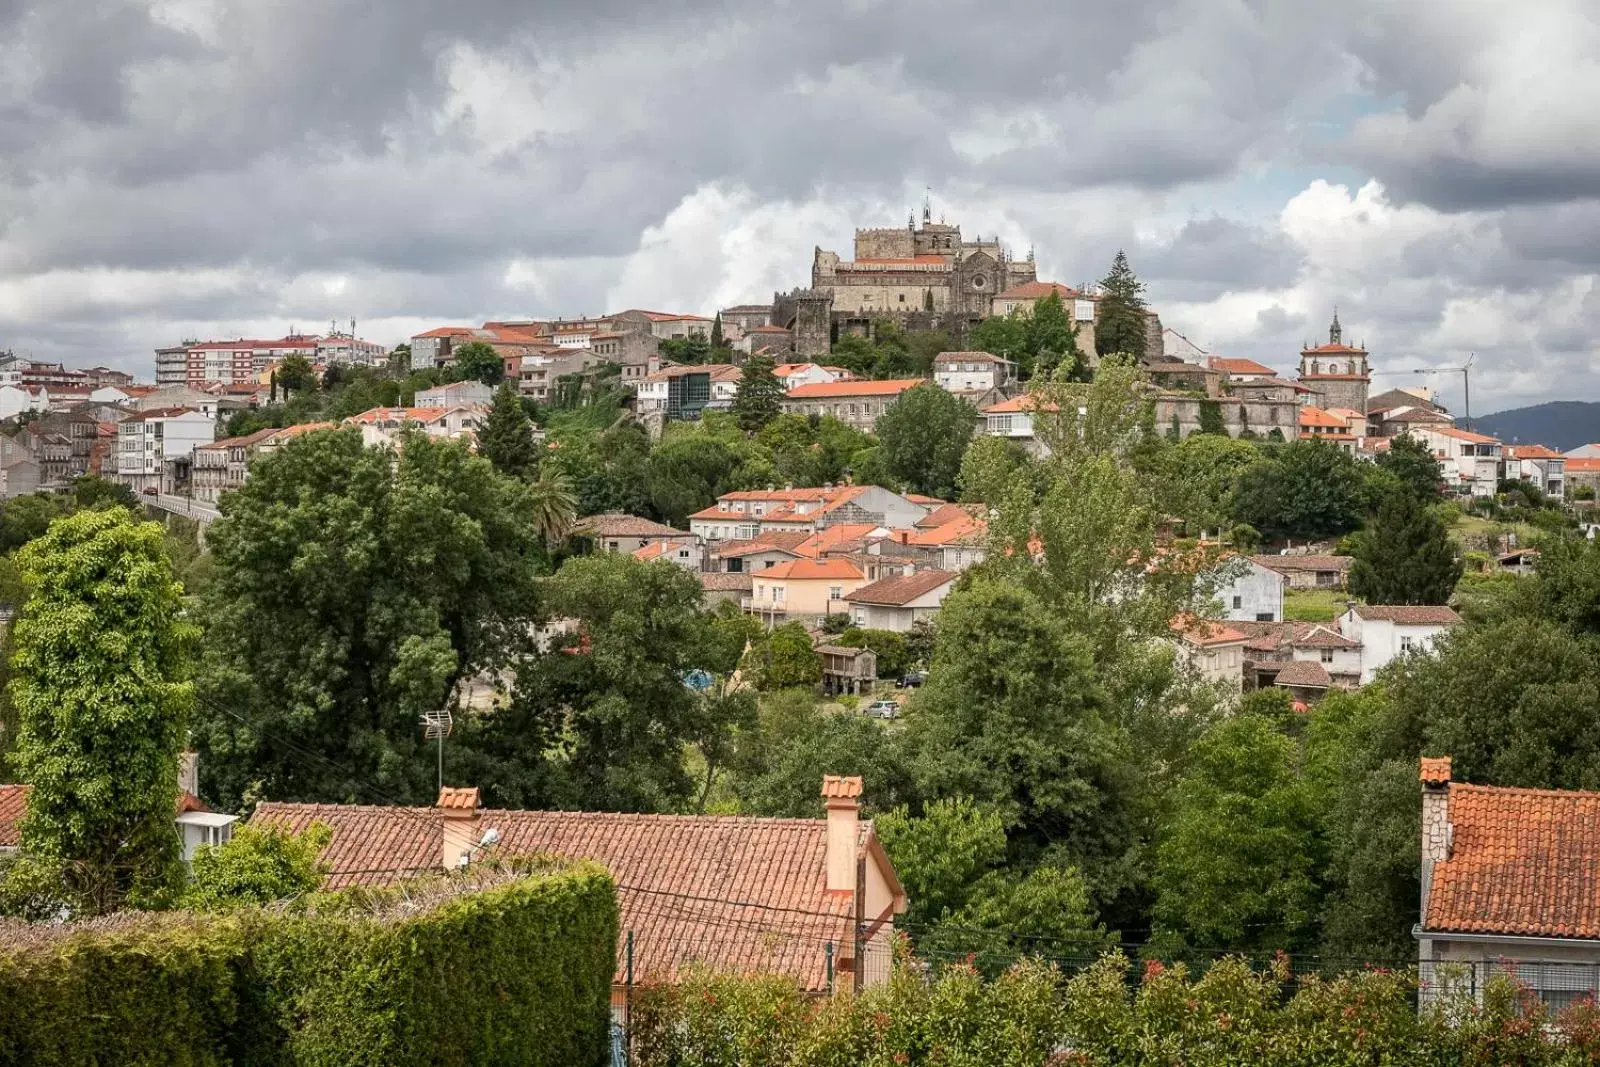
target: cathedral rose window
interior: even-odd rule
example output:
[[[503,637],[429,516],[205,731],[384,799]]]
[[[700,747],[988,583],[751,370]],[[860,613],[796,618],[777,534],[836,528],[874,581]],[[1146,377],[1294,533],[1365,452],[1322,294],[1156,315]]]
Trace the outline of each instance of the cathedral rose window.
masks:
[[[986,284],[986,278],[983,274],[973,275],[972,284],[975,289],[982,289]]]

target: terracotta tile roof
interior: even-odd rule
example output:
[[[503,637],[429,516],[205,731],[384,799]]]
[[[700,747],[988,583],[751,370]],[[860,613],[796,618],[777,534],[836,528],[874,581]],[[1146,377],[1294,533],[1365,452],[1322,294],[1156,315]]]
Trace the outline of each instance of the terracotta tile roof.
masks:
[[[804,557],[817,558],[837,550],[843,545],[859,542],[879,527],[871,523],[845,523],[824,528],[812,534],[794,548],[796,554]]]
[[[24,785],[0,784],[0,848],[16,848],[20,840],[20,823],[25,811],[29,787]]]
[[[379,407],[371,409],[345,419],[346,424],[367,425],[393,420],[402,420],[423,423],[436,421],[455,408],[432,407],[388,408]]]
[[[861,580],[864,576],[859,567],[841,558],[817,560],[801,558],[781,563],[757,573],[757,578],[787,581]]]
[[[699,576],[703,591],[715,591],[719,592],[750,591],[753,587],[752,574],[748,572],[702,572]]]
[[[1023,300],[1034,300],[1041,299],[1053,293],[1058,294],[1063,300],[1074,299],[1082,295],[1077,290],[1060,283],[1040,281],[1034,281],[1017,286],[997,294],[995,299]]]
[[[1277,675],[1275,684],[1279,686],[1290,686],[1320,688],[1330,687],[1332,683],[1330,675],[1320,663],[1300,660],[1290,661]]]
[[[601,537],[689,537],[689,533],[637,516],[620,513],[603,513],[579,519],[573,526],[573,531],[578,534]]]
[[[1515,445],[1506,447],[1506,453],[1510,458],[1519,459],[1559,459],[1564,458],[1560,453],[1542,445]]]
[[[1018,413],[1041,411],[1048,413],[1060,411],[1059,406],[1056,402],[1043,402],[1027,393],[996,403],[981,410],[984,415],[993,414]]]
[[[1419,778],[1421,782],[1437,785],[1441,785],[1449,783],[1452,771],[1451,764],[1451,757],[1425,758],[1420,759],[1419,768]]]
[[[1249,359],[1239,358],[1211,357],[1207,362],[1211,369],[1228,374],[1239,374],[1257,376],[1270,379],[1276,376],[1274,369]]]
[[[1321,625],[1311,625],[1307,628],[1294,630],[1288,642],[1294,647],[1324,649],[1358,649],[1362,647],[1361,643],[1353,640],[1336,631]]]
[[[186,414],[198,414],[198,409],[187,407],[170,407],[144,411],[120,420],[122,424],[177,417]]]
[[[923,383],[926,379],[898,379],[870,381],[841,381],[804,384],[787,391],[787,398],[793,400],[843,398],[861,396],[885,396],[896,395]]]
[[[907,539],[908,544],[924,547],[938,547],[955,543],[979,544],[987,533],[987,524],[985,520],[963,513],[961,516],[936,528],[917,532]]]
[[[1007,364],[1011,362],[986,352],[980,351],[946,351],[935,357],[935,365],[942,363],[967,362]]]
[[[812,536],[802,531],[773,531],[749,540],[723,541],[713,552],[713,556],[727,558],[755,554],[770,551],[781,551],[798,556],[797,547]]]
[[[807,992],[827,989],[825,943],[850,937],[853,903],[849,894],[826,891],[826,820],[529,811],[479,810],[470,833],[496,828],[502,856],[541,855],[600,861],[619,884],[620,945],[628,930],[634,934],[634,980],[669,980],[692,962],[722,969],[777,972],[795,977]],[[262,803],[250,821],[300,830],[319,820],[332,827],[333,837],[323,854],[329,886],[392,883],[412,873],[441,869],[444,815],[436,809],[276,803]],[[859,824],[858,846],[893,879],[893,873],[867,821]],[[838,800],[859,797],[860,779],[830,779]],[[620,951],[617,981],[623,980]]]
[[[266,428],[247,435],[219,440],[197,447],[203,450],[223,450],[234,447],[245,447],[268,439],[276,435],[280,432],[277,428]]]
[[[1441,425],[1428,428],[1428,432],[1438,434],[1469,443],[1500,444],[1497,438],[1468,431],[1452,426]]]
[[[1423,924],[1425,930],[1584,939],[1600,937],[1600,793],[1490,787],[1455,783],[1448,785],[1448,817],[1451,828],[1449,858],[1435,864]],[[1436,766],[1429,771],[1436,775],[1449,772]]]
[[[859,776],[844,776],[824,775],[822,796],[825,800],[830,799],[859,799],[863,792],[863,779]]]
[[[903,606],[920,597],[952,583],[959,577],[957,573],[935,569],[919,570],[911,575],[880,579],[845,595],[844,600],[854,603],[864,603],[889,606]]]
[[[965,517],[981,515],[988,509],[982,505],[966,505],[950,503],[941,503],[913,525],[920,529],[935,529],[948,523]]]
[[[332,429],[336,425],[332,422],[324,421],[292,425],[277,431],[274,438],[290,438],[325,429]]]
[[[1325,344],[1319,346],[1306,348],[1301,351],[1306,354],[1366,354],[1367,350],[1342,344]]]
[[[480,804],[480,791],[475,787],[462,788],[444,787],[440,791],[436,805],[440,810],[455,810],[476,811]]]
[[[1310,405],[1305,405],[1299,408],[1299,425],[1303,427],[1312,426],[1332,427],[1343,428],[1348,425],[1347,421],[1324,410]]]
[[[1224,644],[1240,643],[1246,641],[1247,635],[1229,624],[1218,621],[1201,619],[1191,614],[1185,614],[1175,617],[1169,621],[1169,627],[1186,642],[1202,647]]]
[[[1328,571],[1347,571],[1353,563],[1353,557],[1319,554],[1306,554],[1304,555],[1254,555],[1250,557],[1254,562],[1264,567],[1281,572]]]
[[[1392,622],[1401,625],[1437,625],[1450,626],[1459,623],[1462,618],[1448,606],[1414,605],[1392,606],[1380,606],[1357,604],[1351,606],[1351,610],[1363,619]]]

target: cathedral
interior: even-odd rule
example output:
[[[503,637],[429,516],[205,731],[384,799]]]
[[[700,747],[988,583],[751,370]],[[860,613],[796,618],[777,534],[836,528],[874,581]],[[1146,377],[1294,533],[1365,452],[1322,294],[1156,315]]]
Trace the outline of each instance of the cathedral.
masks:
[[[954,337],[963,336],[969,325],[990,316],[995,296],[1037,278],[1033,256],[1018,260],[996,240],[964,240],[959,226],[932,221],[931,208],[925,204],[920,227],[913,216],[904,228],[857,229],[853,259],[843,261],[837,252],[815,249],[810,289],[775,295],[773,323],[793,329],[797,354],[805,356],[825,354],[840,333],[866,330],[875,318],[891,318],[914,329],[943,328]]]
[[[1367,349],[1344,344],[1342,338],[1342,328],[1335,310],[1327,344],[1305,347],[1300,356],[1299,381],[1312,392],[1307,402],[1324,409],[1342,408],[1366,413],[1370,379]]]

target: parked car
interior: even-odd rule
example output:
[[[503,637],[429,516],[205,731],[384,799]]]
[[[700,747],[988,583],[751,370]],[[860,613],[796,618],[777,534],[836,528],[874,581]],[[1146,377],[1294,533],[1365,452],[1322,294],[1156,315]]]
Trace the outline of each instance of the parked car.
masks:
[[[927,680],[927,672],[913,672],[904,676],[899,680],[898,684],[900,688],[917,688],[922,686]]]
[[[897,718],[899,714],[899,706],[897,702],[889,699],[882,699],[871,702],[865,709],[866,714],[879,719],[890,720]]]
[[[155,496],[159,496],[159,490],[155,487],[144,487],[141,491],[144,495]]]

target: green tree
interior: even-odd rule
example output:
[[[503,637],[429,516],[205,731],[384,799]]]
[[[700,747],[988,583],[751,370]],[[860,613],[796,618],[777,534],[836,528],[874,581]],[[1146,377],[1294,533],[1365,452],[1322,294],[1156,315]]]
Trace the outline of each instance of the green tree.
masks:
[[[1036,855],[1046,848],[1089,871],[1104,875],[1128,850],[1131,834],[1118,769],[1123,745],[1105,716],[1104,698],[1087,644],[1035,595],[1010,582],[978,580],[947,598],[941,612],[930,676],[905,724],[906,751],[921,794],[930,797],[968,796],[999,813],[1008,829],[1013,857]]]
[[[768,357],[753,357],[743,366],[740,382],[731,409],[745,432],[755,433],[761,430],[780,414],[782,401],[785,394],[784,386],[773,373],[776,364]]]
[[[539,477],[530,484],[526,495],[529,522],[546,547],[558,544],[566,538],[577,518],[577,500],[567,479],[555,469],[540,469]]]
[[[669,433],[651,455],[648,462],[648,477],[651,503],[655,514],[671,525],[683,527],[689,515],[712,504],[720,494],[732,488],[731,481],[741,462],[737,453],[724,442],[692,426]]]
[[[1271,537],[1328,538],[1359,528],[1364,513],[1362,472],[1357,460],[1341,449],[1325,441],[1310,439],[1290,442],[1242,473],[1234,497],[1234,517]]]
[[[765,696],[764,703],[790,703],[780,717],[763,710],[763,726],[754,744],[743,744],[733,789],[742,811],[766,817],[816,818],[820,804],[819,792],[822,774],[860,775],[864,782],[863,806],[869,813],[891,807],[902,801],[910,788],[905,768],[882,723],[855,712],[822,713],[814,706],[809,690],[790,690]]]
[[[1022,446],[1009,438],[981,435],[972,440],[962,458],[958,479],[961,501],[969,503],[985,503],[989,500],[1004,501],[1015,486],[1029,484],[1034,468]]]
[[[1008,360],[1017,365],[1020,378],[1026,380],[1034,376],[1033,353],[1030,334],[1031,314],[1021,309],[1016,309],[1006,316],[990,316],[972,327],[968,335],[968,343],[974,350],[986,352]]]
[[[1115,353],[1123,353],[1140,360],[1145,357],[1148,340],[1148,322],[1144,297],[1145,286],[1134,273],[1124,252],[1119,250],[1107,275],[1102,281],[1095,322],[1095,340],[1097,352],[1102,358]]]
[[[1083,361],[1077,343],[1077,328],[1068,309],[1057,292],[1053,291],[1034,303],[1031,313],[1027,318],[1027,356],[1034,374],[1069,379],[1079,377],[1083,367]]]
[[[713,349],[722,349],[726,347],[724,340],[724,336],[720,311],[715,314],[710,335],[710,344]]]
[[[979,878],[1002,864],[1006,853],[1005,823],[999,814],[975,803],[969,796],[931,800],[916,817],[903,805],[876,817],[874,826],[911,902],[904,921],[915,926],[949,918],[965,907]]]
[[[416,723],[421,714],[444,706],[460,677],[504,669],[529,647],[541,611],[534,566],[540,555],[528,514],[527,489],[457,444],[409,434],[398,451],[364,448],[358,432],[346,428],[303,435],[253,464],[250,479],[220,505],[224,515],[207,530],[215,570],[201,608],[207,626],[196,737],[209,796],[233,807],[247,791],[290,800],[430,802],[437,788],[433,754]]]
[[[876,657],[877,677],[887,679],[897,679],[903,677],[911,666],[906,640],[900,633],[886,630],[849,627],[833,642],[844,647],[871,649]]]
[[[97,509],[108,506],[117,505],[133,508],[137,505],[137,499],[132,489],[128,485],[111,481],[98,475],[86,474],[74,478],[71,484],[73,504],[77,510]]]
[[[506,382],[497,389],[479,443],[480,451],[502,474],[523,479],[530,478],[538,465],[538,456],[533,436],[533,427],[516,393],[510,384]]]
[[[297,353],[285,357],[276,371],[276,383],[286,394],[291,393],[300,394],[314,391],[317,386],[317,377],[309,358]]]
[[[1430,504],[1442,499],[1442,477],[1439,462],[1425,444],[1409,435],[1403,434],[1389,439],[1388,448],[1376,458],[1377,468],[1393,475],[1417,499]]]
[[[1302,946],[1314,931],[1319,901],[1317,878],[1320,860],[1314,848],[1315,812],[1309,791],[1298,774],[1296,745],[1260,716],[1245,715],[1219,723],[1197,743],[1192,770],[1179,785],[1173,813],[1161,830],[1156,856],[1154,917],[1161,933],[1192,945],[1265,950]]]
[[[454,350],[451,372],[454,381],[477,381],[490,386],[498,385],[504,378],[504,363],[500,355],[491,344],[481,341],[474,341]]]
[[[12,552],[45,533],[53,521],[64,513],[61,498],[47,493],[36,493],[12,498],[0,506],[0,552]]]
[[[230,839],[220,846],[202,845],[196,850],[192,863],[192,879],[184,893],[181,906],[194,911],[217,912],[279,901],[318,890],[326,868],[318,859],[332,837],[332,830],[326,823],[314,822],[298,835],[278,826],[257,827],[248,824],[236,827]]]
[[[970,403],[931,383],[923,383],[906,390],[879,418],[877,428],[884,463],[891,475],[917,492],[943,498],[954,497],[963,456],[979,416]]]
[[[577,630],[556,640],[548,651],[518,660],[511,701],[483,722],[478,735],[463,742],[483,755],[473,772],[500,804],[515,807],[571,807],[602,810],[653,811],[678,809],[695,794],[695,782],[684,768],[684,746],[718,747],[744,709],[735,702],[704,700],[684,682],[689,672],[727,667],[726,647],[700,608],[701,588],[696,576],[681,568],[644,563],[625,555],[605,554],[568,559],[546,588],[551,615],[577,621]]]
[[[1409,492],[1394,492],[1381,506],[1372,527],[1359,535],[1348,580],[1350,593],[1370,603],[1399,605],[1444,604],[1449,600],[1463,572],[1463,564],[1456,556],[1453,544],[1440,520],[1420,499]]]
[[[767,661],[764,668],[764,686],[770,690],[815,685],[821,682],[821,661],[804,626],[798,622],[790,622],[774,628],[766,642]]]
[[[1196,529],[1210,529],[1224,526],[1232,513],[1235,493],[1245,472],[1262,458],[1260,450],[1247,441],[1235,440],[1223,435],[1195,434],[1156,454],[1151,472],[1156,494],[1168,513],[1185,519]]]
[[[10,689],[21,719],[15,765],[31,786],[21,830],[21,849],[28,863],[58,875],[64,903],[81,914],[105,914],[128,903],[151,905],[172,891],[183,875],[173,821],[178,788],[178,760],[193,696],[188,674],[195,632],[183,617],[182,592],[170,572],[159,524],[138,522],[126,509],[110,508],[65,517],[21,551],[19,562],[30,594],[14,634],[14,674]]]

